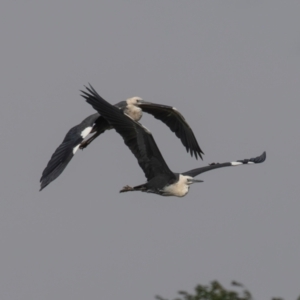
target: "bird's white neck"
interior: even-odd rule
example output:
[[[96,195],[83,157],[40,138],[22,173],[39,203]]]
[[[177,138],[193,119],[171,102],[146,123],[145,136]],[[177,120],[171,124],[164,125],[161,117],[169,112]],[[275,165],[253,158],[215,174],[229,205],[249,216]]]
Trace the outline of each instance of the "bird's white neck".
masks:
[[[185,176],[180,174],[179,176],[179,180],[175,183],[171,185],[164,187],[163,191],[163,196],[171,196],[182,197],[186,195],[188,193],[190,185],[187,181],[188,178],[192,178],[189,176]]]
[[[127,115],[135,121],[139,121],[140,120],[142,116],[142,112],[141,108],[138,107],[134,105],[130,104],[126,106],[125,113]]]

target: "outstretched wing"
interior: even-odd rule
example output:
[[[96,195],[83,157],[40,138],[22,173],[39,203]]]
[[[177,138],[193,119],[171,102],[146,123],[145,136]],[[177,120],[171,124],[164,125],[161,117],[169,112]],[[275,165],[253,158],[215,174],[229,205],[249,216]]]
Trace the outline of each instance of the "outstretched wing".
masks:
[[[213,163],[207,166],[191,170],[183,173],[183,175],[194,177],[202,173],[215,169],[224,167],[235,166],[243,165],[248,164],[256,164],[264,162],[266,159],[266,152],[263,152],[262,155],[259,156],[254,158],[249,159],[239,160],[233,162],[219,163]]]
[[[106,120],[106,119],[99,115],[94,124],[91,132],[89,133],[94,134],[85,140],[81,143],[79,148],[82,150],[84,149],[90,144],[100,135],[107,130],[112,128],[111,127],[110,125]]]
[[[149,180],[159,174],[167,174],[172,178],[176,176],[171,171],[164,160],[158,148],[150,131],[149,131],[139,123],[134,121],[126,115],[121,110],[102,99],[91,85],[85,88],[89,91],[81,91],[87,102],[93,106],[111,125],[123,138],[124,142],[129,148],[137,159],[140,166],[143,170],[147,179]]]
[[[157,119],[160,120],[168,126],[176,135],[181,141],[186,148],[187,152],[190,152],[191,156],[195,155],[196,159],[198,159],[198,155],[202,160],[202,154],[204,154],[199,145],[191,128],[182,115],[177,109],[173,107],[149,102],[142,101],[137,105],[145,112],[151,114]]]
[[[56,149],[43,172],[40,181],[40,191],[44,188],[54,180],[61,174],[68,164],[78,149],[83,139],[92,131],[95,121],[101,116],[97,113],[90,116],[85,119],[79,124],[75,126],[69,130],[60,146]]]

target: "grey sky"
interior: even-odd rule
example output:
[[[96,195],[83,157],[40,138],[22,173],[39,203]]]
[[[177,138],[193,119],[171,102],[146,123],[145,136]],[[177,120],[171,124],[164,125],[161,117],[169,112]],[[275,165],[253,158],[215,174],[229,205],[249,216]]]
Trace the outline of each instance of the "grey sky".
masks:
[[[46,1],[4,1],[0,9],[1,67],[1,107],[0,114],[2,145],[1,149],[0,232],[1,241],[0,270],[0,298],[4,300],[77,299],[154,299],[155,293],[171,298],[180,289],[191,289],[198,283],[205,284],[214,279],[228,285],[232,279],[245,283],[258,299],[269,299],[272,295],[295,299],[299,294],[300,263],[299,176],[299,126],[300,62],[299,17],[300,1]],[[216,170],[199,176],[205,182],[191,187],[189,194],[184,198],[164,197],[139,193],[117,193],[125,184],[136,185],[145,181],[142,171],[121,138],[113,131],[104,134],[85,150],[77,154],[62,175],[39,193],[39,178],[50,157],[68,130],[94,111],[80,96],[79,90],[89,81],[108,102],[115,103],[137,94],[146,100],[176,106],[190,123],[205,154],[203,163],[189,157],[179,140],[161,123],[146,114],[141,121],[151,131],[168,164],[173,171],[181,172],[213,162],[220,162],[253,157],[267,150],[267,161],[261,165]]]

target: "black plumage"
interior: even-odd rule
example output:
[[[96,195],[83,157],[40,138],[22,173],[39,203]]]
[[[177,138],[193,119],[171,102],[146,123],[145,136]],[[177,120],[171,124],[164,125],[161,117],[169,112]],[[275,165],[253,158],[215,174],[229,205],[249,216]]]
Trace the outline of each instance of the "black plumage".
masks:
[[[171,131],[175,133],[177,137],[181,140],[182,144],[186,147],[187,152],[190,152],[191,156],[195,155],[197,159],[197,155],[202,159],[203,152],[200,148],[193,132],[191,128],[182,115],[178,110],[173,107],[164,105],[146,102],[142,102],[137,105],[143,110],[141,111],[148,113],[152,115],[157,119],[161,121],[169,127]]]
[[[60,146],[55,150],[42,174],[40,181],[40,191],[44,188],[61,174],[68,164],[74,155],[78,148],[81,143],[84,139],[91,131],[96,120],[99,119],[99,113],[94,113],[96,114],[91,115],[85,119],[79,124],[73,127],[69,130]],[[105,119],[102,118],[108,126],[110,126]]]
[[[194,177],[200,174],[214,169],[232,166],[237,166],[245,164],[249,164],[253,163],[256,164],[264,162],[266,159],[266,152],[264,152],[259,156],[254,158],[241,160],[238,160],[234,162],[218,163],[211,163],[211,164],[207,166],[194,169],[183,173],[183,175]]]

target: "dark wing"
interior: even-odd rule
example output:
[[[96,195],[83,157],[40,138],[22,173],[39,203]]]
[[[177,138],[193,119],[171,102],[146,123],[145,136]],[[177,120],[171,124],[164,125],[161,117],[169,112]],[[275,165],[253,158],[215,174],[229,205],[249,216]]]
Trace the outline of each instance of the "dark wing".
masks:
[[[219,163],[213,163],[208,166],[203,167],[191,170],[184,173],[182,174],[184,175],[194,177],[202,173],[215,169],[224,167],[235,166],[243,165],[248,164],[256,164],[264,162],[266,159],[266,152],[263,152],[263,154],[257,157],[249,159],[239,160],[233,162]]]
[[[195,155],[196,159],[198,159],[197,155],[202,159],[203,152],[200,148],[197,141],[191,128],[182,115],[176,108],[169,106],[142,101],[137,105],[145,112],[151,114],[157,119],[160,120],[168,126],[176,135],[181,141],[186,148],[187,152],[190,152],[191,156]]]
[[[124,115],[123,111],[105,101],[103,98],[99,97],[98,93],[90,85],[90,88],[86,87],[87,91],[81,91],[87,102],[93,106],[114,128],[123,138],[124,142],[129,148],[137,159],[140,166],[143,170],[147,179],[149,180],[159,174],[167,174],[172,178],[176,176],[170,170],[163,158],[157,146],[151,133],[147,129],[137,122],[133,121],[129,116]]]
[[[56,149],[43,172],[40,181],[40,191],[44,188],[54,180],[61,174],[68,164],[78,149],[80,145],[83,140],[91,131],[95,122],[99,117],[98,112],[88,117],[82,121],[79,125],[75,126],[69,130],[60,146]]]
[[[99,116],[95,122],[95,123],[91,132],[93,135],[86,140],[81,143],[79,148],[83,150],[85,148],[91,143],[100,135],[107,130],[112,128],[110,124],[106,121],[106,119],[99,115]]]

